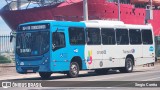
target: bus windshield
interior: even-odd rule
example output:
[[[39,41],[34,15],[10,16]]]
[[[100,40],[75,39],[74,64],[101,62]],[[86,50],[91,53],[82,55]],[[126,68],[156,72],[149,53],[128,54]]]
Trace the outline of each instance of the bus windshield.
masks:
[[[29,32],[17,33],[16,40],[16,52],[19,56],[23,57],[34,56],[38,56],[43,54],[49,51],[49,35],[50,37],[49,31],[40,31],[36,32]]]

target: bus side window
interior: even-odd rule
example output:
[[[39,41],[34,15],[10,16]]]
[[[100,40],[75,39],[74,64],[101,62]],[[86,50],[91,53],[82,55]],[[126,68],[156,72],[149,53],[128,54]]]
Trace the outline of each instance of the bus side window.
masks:
[[[87,29],[88,34],[87,32],[88,36],[87,34],[88,38],[87,36],[88,41],[87,44],[90,45],[100,45],[101,43],[100,29],[98,28],[87,28]]]
[[[70,44],[73,45],[84,45],[85,43],[85,37],[84,28],[74,27],[70,27],[69,30],[69,36]]]
[[[116,36],[117,44],[120,45],[128,45],[129,43],[128,30],[126,29],[116,29]]]
[[[138,29],[131,29],[129,30],[130,44],[134,45],[141,44],[142,44],[141,37],[141,31]]]
[[[102,39],[102,44],[107,45],[114,45],[115,43],[115,32],[113,28],[103,28],[101,29]]]
[[[144,45],[153,44],[153,42],[152,31],[150,30],[144,30],[143,28],[142,33],[142,37],[143,43]]]
[[[52,35],[52,49],[55,50],[62,48],[66,46],[65,41],[65,36],[63,32],[54,32]]]

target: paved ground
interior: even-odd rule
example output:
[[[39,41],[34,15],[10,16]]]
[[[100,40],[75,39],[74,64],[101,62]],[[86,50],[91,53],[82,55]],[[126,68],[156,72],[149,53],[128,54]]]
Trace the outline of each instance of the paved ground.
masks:
[[[134,67],[134,71],[131,73],[121,73],[117,70],[118,71],[111,71],[106,75],[97,75],[91,71],[81,71],[79,77],[77,78],[67,78],[65,74],[55,74],[57,73],[52,74],[51,81],[53,80],[56,81],[85,81],[83,80],[88,81],[128,81],[133,80],[131,81],[147,80],[145,81],[149,80],[160,81],[160,63],[156,64],[154,67],[150,67],[144,66],[146,67],[140,66],[138,66]],[[14,64],[0,64],[0,78],[1,76],[0,80],[11,80],[11,79],[15,80],[19,79],[26,80],[26,79],[33,80],[41,80],[38,73],[28,74],[20,74],[16,73],[15,66]]]
[[[56,82],[67,81],[81,81],[81,82],[75,83],[72,85],[90,85],[87,81],[91,81],[95,82],[92,84],[95,84],[90,86],[102,85],[102,87],[104,83],[100,82],[96,82],[97,81],[104,81],[106,83],[113,83],[108,81],[132,81],[131,83],[133,84],[134,81],[141,81],[139,82],[148,81],[160,81],[160,63],[158,63],[153,67],[148,67],[138,66],[134,67],[134,71],[131,73],[121,73],[117,70],[113,71],[110,71],[108,74],[104,75],[97,75],[92,71],[81,71],[79,77],[77,78],[68,78],[66,75],[62,74],[53,74],[50,80],[42,80],[37,73],[35,74],[20,74],[16,73],[15,69],[14,64],[10,65],[12,64],[4,65],[0,64],[0,80],[18,80],[23,81],[21,80],[26,80],[42,81],[52,81]],[[94,88],[79,88],[79,90],[84,89],[88,90],[93,89],[97,89],[104,90],[102,89],[120,90],[127,89],[132,90],[132,89],[136,90],[138,88],[127,88],[129,87],[121,88],[117,87],[117,83],[114,87],[114,84],[112,87]],[[125,82],[120,83],[118,82],[118,86],[122,87],[126,85],[130,84],[130,82],[124,83]],[[160,88],[144,88],[142,89],[151,90],[160,90]],[[65,88],[59,87],[57,88],[41,88],[44,89],[61,89],[61,90]],[[71,85],[73,84],[69,82],[70,83],[65,83],[65,85]],[[71,89],[78,89],[76,88],[68,88]],[[84,82],[82,81],[85,81],[87,82]],[[60,83],[59,85],[61,85]]]
[[[160,76],[157,75],[160,75],[160,63],[159,63],[157,64],[153,67],[148,67],[138,66],[134,67],[134,71],[131,73],[121,73],[117,70],[118,71],[111,71],[106,75],[97,75],[91,71],[81,71],[79,77],[77,78],[67,78],[65,74],[58,74],[56,73],[52,74],[51,81],[53,80],[56,81],[85,81],[83,80],[88,81],[126,81],[147,80],[147,79],[150,80],[155,80],[153,79],[160,81]],[[41,80],[38,73],[28,74],[20,74],[16,73],[15,66],[14,64],[0,64],[0,74],[1,72],[0,77],[1,77],[0,80],[27,80],[25,79],[34,80]]]

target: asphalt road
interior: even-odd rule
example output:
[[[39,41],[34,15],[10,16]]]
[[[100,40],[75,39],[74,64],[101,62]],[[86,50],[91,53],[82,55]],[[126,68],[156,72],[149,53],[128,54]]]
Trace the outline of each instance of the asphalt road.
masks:
[[[16,81],[28,81],[45,82],[50,81],[54,82],[50,85],[54,86],[55,84],[56,88],[42,88],[45,89],[65,89],[61,86],[67,87],[65,86],[71,86],[76,87],[85,86],[82,88],[78,88],[80,89],[84,89],[88,90],[92,89],[93,90],[92,88],[86,88],[89,87],[97,87],[93,89],[99,89],[101,90],[106,89],[117,90],[121,90],[129,88],[131,86],[135,85],[135,83],[137,83],[137,87],[130,88],[130,90],[134,89],[134,90],[138,88],[139,89],[141,82],[151,81],[151,84],[155,82],[159,85],[160,85],[160,70],[160,64],[157,64],[153,67],[143,67],[141,66],[135,67],[133,72],[131,73],[121,73],[117,70],[111,71],[107,74],[105,75],[98,75],[96,74],[92,71],[81,71],[79,77],[75,78],[69,78],[64,74],[53,74],[51,78],[48,80],[42,80],[37,73],[35,74],[17,74],[15,71],[15,67],[11,67],[9,66],[5,67],[0,66],[0,80],[11,81],[9,80]],[[143,87],[147,90],[160,90],[160,87],[156,88],[147,87]],[[104,86],[108,83],[109,83],[107,87]],[[72,89],[78,89],[76,88],[69,88]],[[104,88],[102,88],[98,86],[102,86]],[[118,87],[122,87],[121,89]],[[159,82],[157,82],[155,81],[159,81]],[[58,84],[55,83],[59,82],[58,83]],[[66,83],[63,83],[64,82]]]
[[[49,81],[160,81],[160,64],[157,64],[153,67],[144,67],[140,66],[134,67],[134,71],[131,73],[121,73],[117,70],[109,71],[108,74],[104,75],[98,75],[93,72],[95,71],[81,71],[79,77],[75,78],[68,78],[65,74],[61,74],[53,73],[52,76]],[[20,74],[16,73],[15,68],[14,66],[9,66],[1,67],[0,65],[0,80],[41,80],[41,79],[38,73],[28,74]]]

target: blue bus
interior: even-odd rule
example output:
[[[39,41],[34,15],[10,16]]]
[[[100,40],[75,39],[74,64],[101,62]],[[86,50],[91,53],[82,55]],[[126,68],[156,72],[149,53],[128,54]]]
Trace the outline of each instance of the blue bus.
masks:
[[[78,76],[80,70],[94,70],[98,74],[106,74],[110,68],[115,68],[123,72],[132,72],[133,66],[138,65],[155,62],[155,53],[154,40],[153,35],[152,26],[148,25],[127,25],[120,21],[107,21],[95,20],[83,22],[60,21],[48,20],[39,21],[20,24],[16,32],[15,60],[16,62],[16,71],[21,74],[30,73],[34,73],[38,72],[42,79],[46,79],[50,77],[52,73],[65,73],[70,77],[74,78]]]

